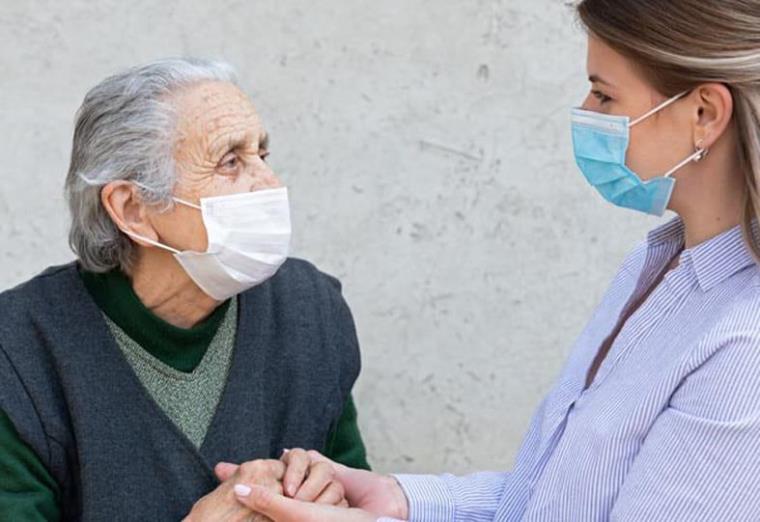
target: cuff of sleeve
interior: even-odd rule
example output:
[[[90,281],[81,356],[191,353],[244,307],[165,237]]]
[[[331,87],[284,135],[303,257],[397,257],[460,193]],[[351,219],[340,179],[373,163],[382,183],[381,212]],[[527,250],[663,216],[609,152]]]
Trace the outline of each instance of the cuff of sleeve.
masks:
[[[453,495],[443,479],[439,476],[429,475],[394,475],[405,494],[409,504],[409,522],[453,522],[455,518],[455,503]]]

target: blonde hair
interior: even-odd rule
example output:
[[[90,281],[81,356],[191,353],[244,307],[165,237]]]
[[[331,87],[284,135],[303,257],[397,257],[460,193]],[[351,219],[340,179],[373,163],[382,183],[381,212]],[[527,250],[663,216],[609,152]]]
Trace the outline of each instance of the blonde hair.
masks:
[[[713,82],[725,84],[732,94],[734,105],[733,124],[737,130],[739,154],[745,181],[742,226],[745,239],[756,259],[760,261],[760,242],[752,224],[760,215],[760,1],[749,0],[582,0],[576,7],[581,22],[589,32],[637,64],[659,92],[668,97],[693,89],[703,83]]]

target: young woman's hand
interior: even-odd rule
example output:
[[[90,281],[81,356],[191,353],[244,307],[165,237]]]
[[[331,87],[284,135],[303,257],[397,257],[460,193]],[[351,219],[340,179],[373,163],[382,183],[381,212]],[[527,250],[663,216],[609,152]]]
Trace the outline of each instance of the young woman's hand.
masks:
[[[304,502],[280,495],[259,486],[250,486],[242,484],[237,484],[234,489],[240,504],[252,512],[260,514],[275,522],[376,522],[378,517],[364,510]]]
[[[325,461],[313,461],[305,450],[285,451],[280,462],[283,471],[282,482],[282,493],[286,496],[305,502],[347,507],[348,503],[345,498],[342,484],[336,480],[335,468]],[[221,481],[229,481],[238,471],[239,467],[233,464],[221,463],[216,468],[216,474]],[[249,485],[255,485],[244,481],[237,481]]]
[[[333,481],[340,483],[349,506],[360,509],[378,516],[383,516],[406,520],[408,516],[408,502],[401,487],[393,477],[347,467],[332,461],[315,451],[306,451],[298,449],[289,451],[282,457],[287,466],[282,486],[288,493],[295,490],[294,497],[300,499],[314,496],[314,492],[320,485],[308,485],[309,480],[307,476],[310,469],[320,469],[320,476],[329,475]],[[303,497],[299,488],[306,488]],[[329,473],[325,466],[331,470]]]

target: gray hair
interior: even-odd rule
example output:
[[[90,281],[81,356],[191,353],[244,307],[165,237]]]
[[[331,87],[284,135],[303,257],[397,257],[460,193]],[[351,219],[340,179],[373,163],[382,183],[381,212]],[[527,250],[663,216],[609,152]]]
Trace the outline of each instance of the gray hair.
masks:
[[[106,78],[88,92],[77,114],[70,165],[65,184],[65,193],[71,215],[69,244],[86,271],[105,272],[115,268],[130,269],[135,251],[134,243],[116,227],[101,202],[100,194],[103,186],[113,181],[124,180],[134,181],[152,189],[140,191],[146,203],[171,205],[171,194],[176,180],[173,150],[176,117],[170,100],[171,94],[184,87],[207,81],[221,81],[237,84],[236,74],[229,64],[192,58],[175,58],[155,61]]]

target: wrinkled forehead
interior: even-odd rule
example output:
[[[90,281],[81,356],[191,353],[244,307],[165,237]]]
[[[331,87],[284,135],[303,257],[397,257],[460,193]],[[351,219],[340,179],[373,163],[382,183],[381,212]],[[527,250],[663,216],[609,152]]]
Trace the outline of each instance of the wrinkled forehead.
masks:
[[[263,132],[259,117],[249,97],[233,84],[222,82],[205,82],[185,89],[176,94],[173,100],[177,113],[177,125],[178,141],[197,140],[212,142],[219,134],[241,133],[257,135]]]

